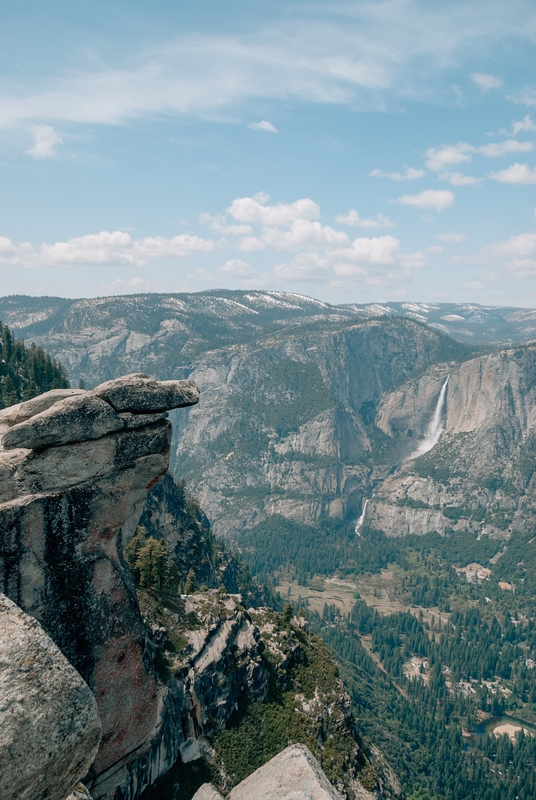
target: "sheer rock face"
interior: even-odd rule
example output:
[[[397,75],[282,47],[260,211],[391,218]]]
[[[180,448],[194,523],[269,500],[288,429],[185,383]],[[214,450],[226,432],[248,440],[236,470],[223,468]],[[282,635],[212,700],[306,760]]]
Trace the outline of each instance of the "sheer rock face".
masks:
[[[6,597],[0,594],[0,776],[0,800],[40,800],[45,797],[63,799],[87,772],[96,754],[101,736],[101,727],[96,702],[90,689],[36,620],[26,614]]]
[[[305,745],[291,745],[257,770],[233,789],[227,797],[227,800],[295,800],[342,800],[341,796],[330,783],[317,761]],[[215,800],[222,797],[210,784],[204,784],[195,795],[193,800]]]
[[[376,424],[392,441],[402,458],[414,452],[435,409],[443,381],[449,375],[442,423],[444,430],[438,443],[423,457],[405,462],[376,489],[367,506],[365,523],[394,536],[468,530],[498,538],[507,538],[515,530],[525,531],[536,508],[536,478],[533,466],[536,450],[536,347],[530,345],[523,348],[510,349],[469,360],[460,364],[444,364],[433,367],[416,379],[407,382],[382,398],[376,417]]]
[[[152,665],[154,646],[140,613],[129,569],[122,560],[122,548],[134,533],[148,491],[167,469],[171,429],[162,409],[194,404],[199,394],[191,381],[156,382],[141,373],[111,381],[91,392],[67,390],[52,393],[0,412],[0,587],[9,598],[38,621],[91,688],[97,700],[103,733],[102,742],[91,772],[96,780],[132,758],[135,752],[147,745],[158,722],[162,703]],[[121,413],[110,404],[113,399]]]

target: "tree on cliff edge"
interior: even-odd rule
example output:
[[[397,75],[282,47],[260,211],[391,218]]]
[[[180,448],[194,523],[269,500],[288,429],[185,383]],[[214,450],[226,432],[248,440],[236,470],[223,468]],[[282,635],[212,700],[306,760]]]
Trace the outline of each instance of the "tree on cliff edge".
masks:
[[[0,408],[5,408],[23,400],[27,400],[51,389],[68,388],[69,384],[66,370],[61,363],[51,358],[44,350],[32,343],[28,349],[22,340],[15,340],[8,326],[3,326],[0,321]]]

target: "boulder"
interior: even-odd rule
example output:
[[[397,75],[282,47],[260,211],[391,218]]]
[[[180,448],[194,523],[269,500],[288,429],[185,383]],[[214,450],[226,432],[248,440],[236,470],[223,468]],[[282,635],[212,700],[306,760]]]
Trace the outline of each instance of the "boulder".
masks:
[[[157,381],[142,373],[136,373],[103,383],[92,391],[93,395],[107,401],[117,411],[128,411],[136,413],[153,413],[193,405],[199,401],[199,391],[192,380]]]
[[[341,796],[330,783],[317,761],[305,745],[297,744],[288,747],[257,770],[232,790],[226,800],[295,800],[342,800]]]
[[[109,404],[97,397],[84,393],[83,395],[65,398],[27,420],[10,428],[4,435],[2,442],[4,449],[26,448],[35,449],[66,444],[72,442],[80,442],[99,438],[110,432],[120,430],[124,424]]]
[[[210,784],[203,784],[198,790],[193,797],[192,800],[223,800],[222,795]]]
[[[45,797],[61,799],[73,791],[87,772],[96,755],[101,736],[101,728],[96,701],[87,685],[35,619],[27,615],[5,596],[0,594],[0,776],[0,800],[40,800]]]
[[[89,792],[85,786],[80,782],[76,787],[73,793],[69,795],[69,797],[65,800],[92,800],[91,796]]]

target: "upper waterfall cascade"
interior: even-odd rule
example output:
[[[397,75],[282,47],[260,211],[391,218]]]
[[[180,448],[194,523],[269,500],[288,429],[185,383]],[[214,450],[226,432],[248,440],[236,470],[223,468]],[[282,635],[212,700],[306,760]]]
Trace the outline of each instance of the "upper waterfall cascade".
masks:
[[[444,382],[441,389],[434,413],[427,428],[425,435],[419,444],[416,450],[411,453],[405,460],[408,461],[423,455],[432,449],[438,442],[444,430],[443,423],[443,414],[448,384],[450,376],[449,374]]]
[[[365,518],[367,505],[370,499],[366,499],[364,502],[361,515],[360,516],[357,521],[355,526],[355,530],[356,534],[360,535],[358,532],[359,530],[362,526],[364,522]]]

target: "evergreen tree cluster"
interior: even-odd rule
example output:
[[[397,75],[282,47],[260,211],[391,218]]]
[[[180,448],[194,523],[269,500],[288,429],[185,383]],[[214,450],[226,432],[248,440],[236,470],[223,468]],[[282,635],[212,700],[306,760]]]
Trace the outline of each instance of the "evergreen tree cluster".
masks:
[[[22,340],[18,340],[14,338],[9,328],[0,322],[0,408],[5,408],[22,401],[30,399],[49,390],[69,387],[67,373],[61,362],[52,359],[44,350],[33,343],[27,348]]]
[[[156,591],[168,594],[177,594],[179,587],[179,575],[177,567],[170,553],[164,540],[149,536],[147,529],[142,526],[138,526],[135,534],[126,547],[124,551],[126,559],[132,571],[137,586],[150,592]]]
[[[351,695],[361,728],[373,742],[382,748],[401,779],[409,800],[532,800],[536,795],[536,737],[520,732],[513,743],[506,735],[474,734],[478,716],[520,712],[517,696],[530,703],[536,700],[534,676],[524,666],[526,654],[532,652],[534,628],[532,619],[514,627],[509,619],[500,621],[495,615],[486,620],[477,607],[452,614],[448,622],[441,622],[440,616],[432,626],[409,613],[396,613],[385,617],[358,599],[349,615],[343,615],[336,604],[326,604],[322,614],[308,613],[312,631],[319,633],[338,657],[344,682]],[[484,681],[498,675],[510,678],[513,692],[510,696],[489,688]],[[417,655],[427,664],[421,678],[406,676],[403,663]],[[473,692],[461,692],[456,685],[460,679],[476,681]],[[368,637],[370,651],[381,663],[381,671],[362,642],[362,637]]]

